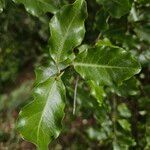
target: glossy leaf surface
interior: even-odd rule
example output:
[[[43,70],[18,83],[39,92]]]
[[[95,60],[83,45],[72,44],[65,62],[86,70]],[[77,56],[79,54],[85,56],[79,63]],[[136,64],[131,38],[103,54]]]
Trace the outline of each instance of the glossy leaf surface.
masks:
[[[78,55],[74,63],[74,66],[77,72],[85,79],[92,80],[102,85],[113,85],[113,83],[120,84],[122,83],[122,81],[129,79],[129,78],[138,73],[139,73],[140,69],[140,66],[137,60],[132,57],[130,53],[119,47],[118,47],[111,45],[111,43],[103,41],[102,41],[95,47],[90,49],[86,52],[84,52]]]
[[[47,150],[48,148],[48,144],[55,138],[57,138],[61,130],[61,122],[64,116],[64,106],[65,106],[64,102],[65,98],[65,89],[63,84],[60,80],[56,80],[53,76],[44,82],[37,86],[34,91],[34,101],[29,104],[23,108],[20,114],[18,121],[17,127],[23,137],[33,143],[37,145],[37,147],[41,150]]]
[[[43,66],[37,67],[35,71],[36,77],[35,85],[37,85],[44,82],[48,79],[53,76],[54,77],[56,76],[63,70],[67,67],[69,66],[69,61],[65,61],[62,63],[57,64],[57,67],[53,61],[50,61],[48,65],[44,67]]]
[[[73,4],[67,5],[63,7],[62,8],[52,19],[50,23],[50,26],[51,36],[49,44],[50,46],[50,53],[52,57],[57,63],[65,60],[72,54],[72,50],[77,46],[80,45],[83,39],[85,32],[84,22],[86,18],[87,14],[86,8],[86,4],[85,0],[76,0]]]
[[[14,2],[24,4],[25,7],[27,11],[33,15],[38,16],[45,14],[46,12],[55,13],[59,10],[59,6],[60,2],[59,1],[51,0],[13,0]]]

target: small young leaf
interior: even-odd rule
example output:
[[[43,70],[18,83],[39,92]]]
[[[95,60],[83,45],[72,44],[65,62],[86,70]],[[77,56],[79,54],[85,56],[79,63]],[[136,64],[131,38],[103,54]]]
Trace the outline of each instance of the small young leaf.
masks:
[[[122,128],[126,131],[131,131],[131,124],[125,119],[119,119],[118,122]]]
[[[63,84],[61,80],[57,80],[53,77],[52,77],[47,80],[36,87],[34,91],[34,101],[29,104],[23,108],[18,119],[17,127],[23,137],[24,138],[35,144],[41,150],[47,150],[48,148],[48,144],[55,138],[57,138],[61,130],[61,122],[64,116],[64,109],[65,103],[64,105],[65,95],[65,89]]]
[[[73,4],[67,5],[63,7],[62,8],[52,19],[50,23],[51,36],[49,44],[50,46],[50,53],[52,57],[56,62],[56,63],[61,62],[67,59],[71,55],[73,51],[72,51],[76,46],[80,45],[83,39],[85,32],[84,22],[87,16],[86,4],[85,0],[76,0]]]
[[[50,67],[40,67],[36,68],[35,74],[36,72],[36,78],[35,85],[41,84],[42,83],[49,79],[50,76],[55,76],[57,74],[58,70],[56,66],[54,65],[50,65]]]
[[[124,15],[128,13],[129,12],[131,8],[131,4],[130,0],[97,0],[97,4],[98,3],[102,5],[103,5],[104,9],[109,12],[112,17],[119,18]]]
[[[59,73],[64,69],[68,67],[70,62],[71,61],[65,61],[61,63],[57,64],[57,67],[53,61],[50,61],[48,65],[49,66],[43,67],[44,66],[37,67],[35,71],[36,77],[35,85],[37,85],[44,82],[48,79],[53,76],[55,76]]]
[[[130,118],[131,117],[131,113],[126,104],[125,103],[121,103],[123,104],[118,105],[117,109],[119,113],[120,116],[126,118]]]
[[[103,87],[102,87],[98,85],[94,82],[93,81],[89,81],[88,83],[91,89],[91,95],[97,99],[97,101],[101,107],[102,106],[104,95],[105,97],[105,91],[104,93]]]
[[[75,60],[74,65],[76,71],[84,78],[90,80],[92,80],[102,85],[113,85],[113,83],[120,84],[125,80],[126,80],[130,78],[136,74],[140,72],[140,65],[137,60],[132,57],[130,53],[119,47],[111,45],[110,43],[102,41],[102,43],[98,42],[100,43],[95,47],[90,49],[86,52],[79,54]]]

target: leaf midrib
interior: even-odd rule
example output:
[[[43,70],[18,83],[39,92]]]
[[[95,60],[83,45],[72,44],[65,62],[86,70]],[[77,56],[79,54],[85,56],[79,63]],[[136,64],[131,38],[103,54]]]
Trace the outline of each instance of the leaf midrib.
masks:
[[[123,67],[119,66],[112,66],[104,65],[96,64],[82,63],[75,62],[74,64],[75,68],[77,66],[89,67],[96,68],[104,68],[113,69],[111,68],[116,69],[120,69],[127,68],[125,69],[129,68],[133,68],[133,67],[127,67],[121,66]],[[134,69],[138,69],[136,68],[134,68]]]
[[[68,36],[68,34],[73,22],[74,22],[74,20],[79,13],[80,12],[76,13],[73,17],[73,18],[68,26],[68,27],[64,36],[62,44],[60,48],[60,51],[58,51],[57,60],[57,64],[59,62],[60,58],[61,55],[64,48],[65,42]],[[80,8],[82,6],[83,0],[81,0]],[[76,4],[76,1],[75,2]]]
[[[52,92],[56,81],[53,82],[55,83],[53,83],[49,92],[47,95],[46,99],[46,103],[41,114],[41,117],[38,125],[37,132],[37,144],[39,140],[39,134],[41,125],[43,118],[44,112],[45,114],[45,109],[48,103],[48,100],[47,100],[49,96],[49,94],[50,96]]]

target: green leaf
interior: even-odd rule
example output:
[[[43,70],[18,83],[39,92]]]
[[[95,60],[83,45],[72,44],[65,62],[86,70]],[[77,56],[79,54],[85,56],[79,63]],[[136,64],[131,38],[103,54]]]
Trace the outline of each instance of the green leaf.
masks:
[[[94,82],[93,81],[89,81],[88,83],[91,89],[91,95],[97,99],[97,101],[101,107],[102,106],[104,95],[105,97],[105,91],[104,93],[103,87],[102,87],[98,85]]]
[[[67,5],[62,8],[52,19],[50,23],[51,36],[49,44],[50,46],[50,53],[52,57],[57,63],[66,60],[72,54],[73,50],[76,46],[80,45],[83,39],[85,32],[84,22],[87,16],[87,13],[86,4],[85,0],[76,0],[73,4]]]
[[[49,77],[56,76],[58,74],[67,67],[69,66],[70,61],[68,61],[68,60],[58,64],[57,63],[57,67],[56,64],[52,61],[50,60],[49,64],[47,65],[49,66],[42,67],[44,66],[37,67],[35,71],[36,77],[35,85],[37,85],[46,81]]]
[[[126,131],[131,131],[131,124],[125,119],[119,119],[118,122],[122,128]]]
[[[0,14],[2,12],[5,6],[5,0],[0,0]]]
[[[108,19],[109,17],[109,13],[105,11],[102,9],[100,9],[97,13],[95,18],[95,22],[94,25],[95,29],[96,29],[101,32],[103,32],[109,29]]]
[[[16,3],[19,3],[24,4],[25,7],[28,12],[35,16],[39,16],[43,15],[47,12],[54,13],[56,13],[59,9],[60,2],[55,0],[12,0]]]
[[[126,81],[120,86],[116,86],[112,87],[113,91],[114,89],[116,93],[120,96],[128,97],[129,96],[134,96],[140,93],[139,88],[140,83],[137,79],[133,77],[133,78],[130,79]]]
[[[123,103],[121,104],[117,107],[119,113],[121,117],[128,118],[132,117],[131,116],[131,113],[126,104]]]
[[[104,9],[109,12],[112,17],[119,18],[124,15],[128,13],[129,12],[131,8],[131,4],[130,0],[96,0],[97,2],[98,3],[102,5],[103,5]]]
[[[65,103],[64,105],[65,95],[65,89],[63,84],[61,80],[57,80],[53,77],[52,77],[47,80],[36,87],[34,91],[34,101],[24,107],[20,113],[17,124],[17,128],[23,137],[24,138],[29,141],[37,145],[38,149],[43,150],[47,150],[48,148],[48,144],[55,138],[57,138],[60,132],[62,127],[61,122],[64,116],[64,109]]]
[[[76,71],[85,79],[90,80],[92,80],[102,85],[113,85],[113,83],[120,84],[125,80],[129,79],[130,78],[134,75],[140,72],[140,65],[136,59],[132,57],[130,53],[119,47],[111,45],[111,43],[106,41],[107,42],[103,41],[98,43],[98,45],[93,48],[87,50],[89,51],[85,52],[84,52],[78,55],[74,62],[74,66]]]
[[[138,3],[145,4],[149,4],[149,0],[137,0]]]
[[[144,24],[143,26],[143,24],[140,26],[136,26],[134,30],[137,35],[140,39],[141,40],[142,40],[146,41],[150,43],[150,24]]]
[[[36,78],[35,85],[37,85],[44,82],[49,79],[50,76],[55,76],[57,74],[58,70],[56,66],[52,64],[48,67],[40,67],[36,68],[35,74],[36,72]]]
[[[91,140],[95,139],[99,141],[106,140],[108,138],[107,135],[104,130],[100,130],[100,131],[92,127],[91,127],[87,129],[87,133],[90,139],[93,139]]]

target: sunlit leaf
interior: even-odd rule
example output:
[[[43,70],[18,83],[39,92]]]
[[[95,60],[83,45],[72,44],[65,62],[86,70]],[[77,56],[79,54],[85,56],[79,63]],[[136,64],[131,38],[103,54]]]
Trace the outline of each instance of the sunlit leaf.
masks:
[[[111,43],[102,41],[96,46],[94,48],[88,49],[88,51],[78,55],[74,62],[74,66],[76,71],[85,79],[90,80],[92,80],[102,85],[113,85],[113,83],[120,84],[125,80],[129,79],[130,78],[136,74],[140,72],[140,66],[138,62],[135,58],[133,58],[131,54],[123,49],[122,48],[111,45]]]
[[[72,55],[73,51],[73,50],[76,46],[80,45],[83,39],[85,32],[84,22],[87,16],[86,5],[86,4],[85,0],[76,0],[73,4],[67,5],[63,7],[62,8],[52,19],[50,23],[51,38],[50,39],[49,43],[50,49],[50,53],[52,57],[56,62],[56,63],[61,62],[67,59],[68,59],[68,57]]]
[[[57,138],[61,130],[61,122],[64,116],[64,109],[65,103],[64,105],[65,95],[65,89],[63,84],[61,80],[57,80],[53,77],[51,77],[44,82],[37,86],[34,90],[34,101],[29,104],[22,109],[19,116],[17,124],[17,128],[23,137],[24,138],[29,141],[35,144],[41,150],[46,150],[48,149],[48,145],[53,139]]]

